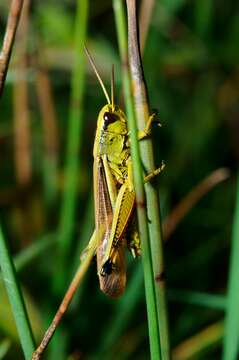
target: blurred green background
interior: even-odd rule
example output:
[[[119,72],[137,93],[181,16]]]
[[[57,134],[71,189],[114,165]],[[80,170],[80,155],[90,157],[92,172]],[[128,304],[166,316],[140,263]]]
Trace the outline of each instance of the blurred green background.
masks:
[[[157,109],[162,128],[153,127],[156,164],[165,161],[166,167],[158,182],[163,220],[167,217],[192,189],[215,170],[226,166],[231,176],[206,192],[187,214],[182,214],[182,219],[165,244],[165,257],[167,280],[170,336],[174,359],[221,359],[223,343],[223,323],[225,312],[233,221],[236,195],[236,172],[239,156],[239,67],[239,7],[237,1],[207,0],[155,0],[151,16],[143,58],[144,68],[152,109]],[[3,96],[0,103],[1,116],[0,133],[0,216],[4,234],[15,257],[34,332],[38,343],[53,316],[78,264],[81,251],[87,243],[94,226],[92,198],[92,150],[98,112],[105,103],[104,96],[91,69],[87,63],[81,104],[70,101],[72,84],[71,75],[76,54],[74,49],[76,10],[76,1],[70,0],[33,0],[19,27]],[[140,260],[133,260],[128,256],[128,285],[125,295],[119,300],[109,300],[99,290],[95,261],[92,265],[66,316],[58,329],[45,359],[149,359],[149,350],[144,290]],[[89,11],[87,23],[87,43],[104,81],[109,89],[111,64],[115,64],[116,93],[118,101],[123,108],[121,73],[112,1],[89,1]],[[1,281],[0,286],[0,359],[19,359],[23,358],[7,298]],[[76,209],[71,214],[69,202],[63,207],[64,191],[71,180],[65,172],[67,153],[73,161],[68,169],[77,167],[77,190],[74,198]],[[67,150],[71,114],[74,107],[81,110],[82,129],[75,132],[75,139],[80,138],[80,145]],[[2,0],[0,4],[0,32],[2,41],[10,2]],[[67,245],[59,243],[62,231],[66,233]],[[66,230],[64,220],[73,223]]]

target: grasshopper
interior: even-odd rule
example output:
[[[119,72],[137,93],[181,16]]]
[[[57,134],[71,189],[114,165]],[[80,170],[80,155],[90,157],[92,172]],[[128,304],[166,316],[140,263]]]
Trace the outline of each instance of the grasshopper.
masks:
[[[115,104],[114,97],[114,73],[112,68],[111,91],[111,100],[101,79],[91,56],[86,48],[86,53],[98,79],[104,92],[108,104],[103,107],[98,116],[93,154],[94,158],[94,165],[93,169],[94,183],[95,223],[95,230],[98,234],[100,229],[104,229],[103,234],[96,245],[97,271],[101,290],[110,297],[115,298],[119,297],[124,291],[126,283],[125,256],[125,247],[127,246],[135,258],[140,255],[140,243],[138,231],[133,218],[135,205],[135,194],[132,175],[132,165],[130,151],[130,143],[126,117],[123,111]],[[150,134],[151,126],[154,116],[150,116],[148,122],[144,131],[140,131],[138,137],[140,140],[146,137]],[[148,181],[154,176],[158,174],[164,166],[162,166],[144,179]],[[90,241],[88,247],[92,246]]]
[[[93,171],[94,185],[95,229],[87,247],[83,252],[81,258],[83,260],[76,273],[51,324],[46,332],[40,345],[33,354],[32,360],[39,360],[53,335],[56,328],[67,309],[78,286],[87,269],[94,254],[96,254],[97,262],[97,272],[101,290],[107,295],[112,298],[117,298],[122,295],[125,289],[126,283],[125,248],[128,247],[134,257],[140,256],[140,242],[134,215],[134,210],[136,201],[132,173],[132,165],[130,151],[130,141],[126,117],[123,111],[115,104],[114,97],[114,72],[112,67],[111,90],[111,100],[101,79],[91,56],[85,47],[86,53],[105,95],[107,103],[99,112],[93,152],[94,160]],[[154,116],[150,116],[146,127],[143,131],[139,131],[138,138],[140,140],[146,137],[150,134],[151,126]],[[161,172],[164,167],[163,162],[161,167],[157,169],[145,177],[145,182],[149,181],[155,176]]]

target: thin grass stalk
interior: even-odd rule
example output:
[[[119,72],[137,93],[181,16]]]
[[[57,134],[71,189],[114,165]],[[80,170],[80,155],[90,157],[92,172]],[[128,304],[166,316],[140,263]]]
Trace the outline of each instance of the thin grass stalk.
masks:
[[[73,233],[74,225],[74,218],[76,206],[77,194],[77,189],[79,181],[78,175],[81,164],[81,160],[79,157],[79,149],[81,148],[83,136],[83,97],[85,82],[85,61],[84,46],[87,30],[88,8],[88,0],[77,0],[77,6],[75,24],[75,52],[74,65],[72,73],[71,94],[69,116],[69,121],[67,137],[67,145],[65,165],[65,184],[60,215],[59,232],[59,241],[60,255],[63,267],[68,256],[71,243],[70,241]]]
[[[58,175],[58,154],[59,146],[58,142],[59,136],[58,125],[53,95],[52,88],[48,72],[44,67],[40,67],[37,71],[36,78],[36,87],[40,111],[41,113],[43,133],[43,142],[44,146],[43,151],[43,174],[44,188],[46,203],[51,208],[56,199],[58,186],[57,187]]]
[[[152,269],[152,261],[150,252],[150,248],[146,209],[145,204],[145,197],[141,164],[138,141],[138,134],[131,88],[130,76],[128,66],[127,38],[126,31],[126,24],[124,12],[121,1],[113,0],[117,31],[120,53],[123,66],[123,87],[126,104],[126,110],[128,118],[128,124],[130,132],[131,146],[131,151],[133,167],[134,185],[135,185],[137,213],[139,225],[139,231],[142,249],[142,256],[144,275],[147,310],[148,317],[150,349],[152,359],[161,359],[160,348],[160,339],[158,325],[157,307],[154,286],[154,275]]]
[[[173,209],[163,222],[163,227],[164,241],[166,241],[172,234],[175,230],[178,225],[182,220],[190,211],[201,199],[203,197],[212,189],[218,184],[225,180],[230,176],[230,171],[226,168],[219,168],[211,173],[198,184],[189,192],[185,196]]]
[[[169,287],[168,292],[168,297],[169,301],[176,302],[180,302],[186,304],[190,304],[205,307],[224,311],[226,307],[227,302],[227,298],[225,296],[221,295],[206,293],[194,291],[177,289],[170,289]]]
[[[22,293],[20,288],[15,269],[12,257],[8,249],[7,244],[0,226],[0,265],[2,270],[2,274],[5,285],[8,295],[16,325],[18,332],[22,348],[24,353],[25,359],[29,360],[34,349],[34,340],[32,331],[26,309]]]
[[[23,0],[12,0],[9,13],[3,44],[0,54],[0,97],[1,97],[3,90],[6,77],[10,60],[12,50],[14,42],[16,32],[22,10]]]
[[[88,251],[85,257],[80,264],[76,273],[69,286],[59,307],[50,325],[45,333],[41,342],[33,354],[32,360],[39,360],[47,347],[58,326],[69,306],[75,293],[77,290],[89,267],[95,252],[95,246],[98,240],[97,236],[95,236],[94,241]]]
[[[149,28],[150,22],[155,4],[155,0],[142,0],[141,2],[139,19],[140,27],[140,46],[141,54],[143,54]]]
[[[160,339],[162,359],[169,359],[169,345],[168,326],[165,290],[163,251],[163,243],[160,210],[158,192],[152,183],[146,183],[145,188],[147,204],[147,224],[149,231],[150,242],[149,249],[151,254],[152,266],[151,270],[153,279],[154,293],[157,316],[157,323]],[[133,94],[138,128],[142,131],[145,127],[150,115],[148,97],[140,55],[138,33],[136,10],[136,0],[127,0],[128,20],[128,28],[129,58],[131,73]],[[152,143],[151,138],[140,142],[141,159],[147,175],[155,169]],[[144,206],[146,203],[138,203]]]
[[[223,360],[234,360],[238,359],[239,351],[239,172],[237,178],[237,188],[233,227],[232,235],[231,256],[229,272],[228,297],[227,307],[226,312],[225,329],[225,333],[223,349]]]
[[[29,22],[30,0],[25,0],[23,5],[22,14],[16,39],[16,80],[14,83],[13,91],[14,105],[14,152],[16,176],[17,181],[20,186],[25,187],[30,183],[32,175],[31,150],[31,135],[30,122],[29,99],[29,92],[27,78],[27,69],[28,65],[27,62],[28,44]]]
[[[219,321],[210,325],[202,330],[198,333],[187,339],[178,345],[172,352],[172,360],[199,359],[197,358],[204,359],[209,359],[209,356],[206,356],[206,352],[210,349],[214,348],[219,346],[222,340],[224,331],[223,321]]]

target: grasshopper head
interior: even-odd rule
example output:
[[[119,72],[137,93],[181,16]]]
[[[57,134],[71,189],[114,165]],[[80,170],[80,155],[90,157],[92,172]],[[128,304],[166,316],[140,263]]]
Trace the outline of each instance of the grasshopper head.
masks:
[[[127,135],[127,129],[126,118],[122,110],[118,106],[114,106],[114,110],[111,104],[106,104],[101,110],[98,116],[96,134],[94,148],[94,158],[98,155],[106,154],[108,155],[114,153],[115,151],[120,152],[123,145],[123,138],[117,135]]]
[[[105,105],[102,109],[99,115],[98,120],[97,127],[105,131],[109,130],[109,131],[113,132],[117,131],[117,129],[119,122],[126,124],[126,119],[125,115],[121,109],[118,106],[114,105],[114,109],[111,104],[109,105]]]

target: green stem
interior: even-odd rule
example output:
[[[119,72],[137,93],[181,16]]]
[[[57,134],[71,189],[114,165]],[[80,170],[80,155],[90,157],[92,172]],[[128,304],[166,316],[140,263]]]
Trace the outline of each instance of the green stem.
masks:
[[[224,343],[223,358],[225,360],[234,360],[238,359],[239,345],[239,279],[238,275],[239,271],[239,173],[237,176],[237,191],[235,209],[233,228],[232,236],[231,255],[229,274],[228,298],[226,314]]]
[[[161,348],[161,353],[162,359],[169,359],[169,343],[168,330],[167,313],[164,278],[163,245],[161,219],[158,192],[151,183],[146,183],[145,187],[147,210],[143,208],[145,204],[144,198],[137,197],[138,207],[138,213],[145,212],[146,220],[150,219],[146,224],[149,231],[149,243],[142,239],[142,252],[144,253],[143,260],[147,255],[147,260],[151,275],[150,274],[154,293],[154,305],[157,316],[156,318]],[[143,71],[140,55],[136,11],[136,0],[127,0],[128,20],[128,30],[129,58],[131,71],[133,92],[135,109],[138,126],[140,130],[144,129],[148,120],[150,115],[149,111],[148,96]],[[141,158],[146,174],[150,173],[155,169],[152,142],[151,138],[140,142]],[[134,174],[135,178],[135,185],[137,186],[136,172],[142,174],[141,161],[137,165],[138,167]],[[137,142],[137,134],[135,130],[134,133],[132,143]]]
[[[2,271],[3,278],[13,313],[20,340],[25,357],[25,359],[29,360],[34,349],[34,341],[32,331],[26,309],[23,297],[17,278],[15,269],[11,255],[7,247],[6,241],[0,227],[0,264]]]
[[[79,160],[79,150],[81,147],[83,136],[82,132],[83,128],[83,98],[85,79],[85,62],[84,45],[86,37],[88,13],[88,0],[77,0],[77,7],[75,25],[75,51],[74,66],[72,74],[71,95],[69,119],[69,124],[67,136],[67,147],[65,165],[65,185],[60,216],[59,233],[59,242],[61,259],[64,265],[69,255],[70,243],[74,227],[74,218],[76,206],[77,194],[77,188],[79,184],[78,171],[81,165]]]
[[[150,248],[147,214],[145,204],[145,197],[141,163],[138,140],[138,134],[135,115],[134,106],[131,90],[131,81],[128,66],[127,37],[125,16],[122,2],[118,0],[113,0],[116,24],[121,59],[123,66],[123,86],[126,104],[126,110],[128,118],[128,123],[131,137],[131,151],[133,167],[133,172],[137,206],[137,211],[139,226],[139,230],[142,246],[142,255],[145,285],[149,330],[149,334],[151,357],[153,359],[160,359],[161,357],[160,335],[159,331],[157,309],[157,299],[155,295],[155,285],[153,267]],[[127,2],[128,10],[132,2]],[[130,51],[130,62],[132,59],[132,54]],[[129,42],[131,36],[129,31]],[[130,13],[128,13],[129,17],[130,19]]]

